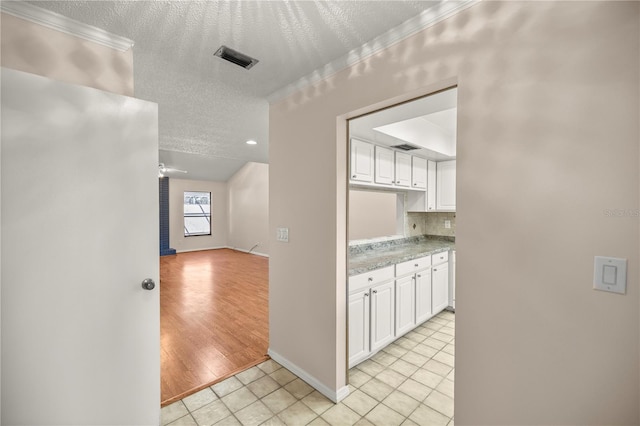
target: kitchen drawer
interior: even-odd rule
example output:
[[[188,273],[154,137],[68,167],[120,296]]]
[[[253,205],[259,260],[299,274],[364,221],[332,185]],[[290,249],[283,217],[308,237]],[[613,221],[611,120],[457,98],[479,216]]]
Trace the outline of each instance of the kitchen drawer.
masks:
[[[424,256],[426,257],[419,258],[404,262],[396,264],[396,276],[398,277],[416,272],[417,271],[425,269],[431,266],[432,261],[431,256]]]
[[[448,260],[449,252],[447,251],[443,251],[445,252],[437,253],[432,255],[432,264],[435,265],[441,264],[449,261]]]
[[[370,271],[365,273],[349,277],[349,293],[380,283],[394,279],[394,266],[389,266],[387,267]]]

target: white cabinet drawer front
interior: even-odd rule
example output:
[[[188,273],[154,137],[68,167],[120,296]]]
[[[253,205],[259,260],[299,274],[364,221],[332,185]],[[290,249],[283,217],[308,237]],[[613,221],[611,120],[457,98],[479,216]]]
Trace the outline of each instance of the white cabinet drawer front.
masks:
[[[373,285],[394,279],[394,266],[389,266],[387,267],[352,276],[349,279],[349,291],[350,293]]]
[[[449,251],[439,253],[435,254],[432,255],[432,263],[433,265],[437,265],[448,261]]]
[[[396,264],[396,276],[399,277],[404,275],[413,273],[420,270],[427,268],[432,265],[432,259],[430,255],[425,257],[419,258],[412,260]]]

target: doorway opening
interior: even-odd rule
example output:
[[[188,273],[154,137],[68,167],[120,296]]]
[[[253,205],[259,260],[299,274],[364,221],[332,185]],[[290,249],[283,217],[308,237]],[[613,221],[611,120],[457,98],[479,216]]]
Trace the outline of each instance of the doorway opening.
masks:
[[[347,198],[348,228],[347,342],[348,382],[364,399],[373,398],[405,417],[415,420],[431,414],[446,423],[453,420],[455,336],[455,264],[457,87],[450,87],[432,94],[353,118],[348,121],[349,167]]]

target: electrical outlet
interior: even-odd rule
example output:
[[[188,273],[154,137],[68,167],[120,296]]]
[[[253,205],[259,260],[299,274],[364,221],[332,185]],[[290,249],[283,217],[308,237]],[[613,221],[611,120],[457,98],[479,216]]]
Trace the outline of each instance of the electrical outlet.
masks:
[[[445,220],[444,222],[444,226],[446,229],[450,229],[451,227],[451,221],[449,220]]]

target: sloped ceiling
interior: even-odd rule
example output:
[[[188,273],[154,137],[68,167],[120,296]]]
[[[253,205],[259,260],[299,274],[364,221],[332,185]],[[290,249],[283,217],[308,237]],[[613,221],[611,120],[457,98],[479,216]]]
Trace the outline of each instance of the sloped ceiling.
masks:
[[[166,164],[180,168],[180,164],[172,164],[172,158],[191,165],[191,174],[214,180],[226,180],[247,161],[268,162],[268,96],[318,69],[415,16],[443,3],[436,1],[29,1],[35,5],[134,40],[134,64],[135,96],[158,103],[161,158]],[[223,44],[256,58],[261,61],[250,70],[245,70],[212,55]],[[247,139],[257,140],[259,145],[251,146],[244,144]],[[207,168],[217,170],[207,177]]]

